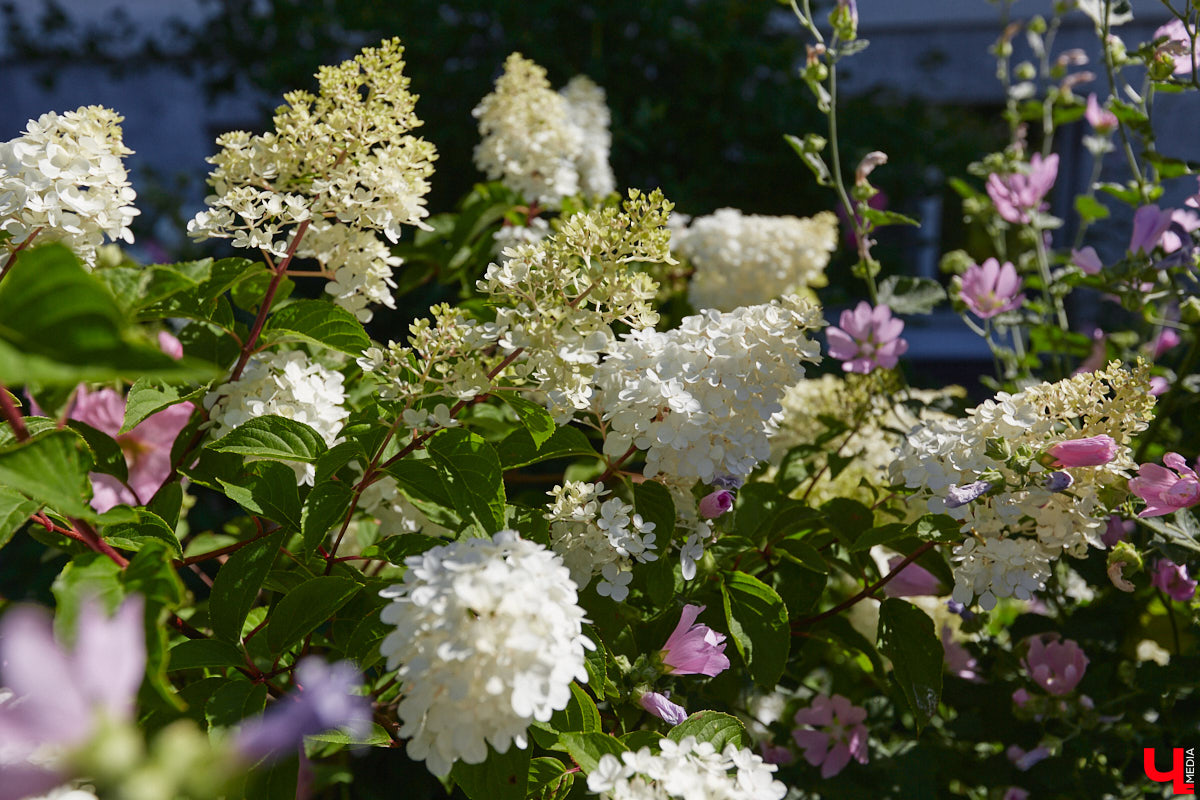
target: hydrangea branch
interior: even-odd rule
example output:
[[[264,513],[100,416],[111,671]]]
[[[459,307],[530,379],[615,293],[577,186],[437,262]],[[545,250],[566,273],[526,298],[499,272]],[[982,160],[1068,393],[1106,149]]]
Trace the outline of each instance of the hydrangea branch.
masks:
[[[861,591],[826,611],[792,622],[793,635],[802,635],[794,629],[801,628],[806,628],[822,620],[835,615],[870,597],[894,578],[905,568],[926,553],[935,548],[938,542],[925,542],[910,554],[897,563],[895,567],[877,581],[864,587]]]

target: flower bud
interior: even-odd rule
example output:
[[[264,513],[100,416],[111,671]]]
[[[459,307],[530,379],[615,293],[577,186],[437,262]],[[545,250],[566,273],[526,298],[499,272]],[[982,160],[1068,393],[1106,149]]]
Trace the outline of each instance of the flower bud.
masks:
[[[699,501],[699,514],[707,519],[713,519],[723,515],[733,507],[734,499],[734,493],[726,489],[716,489]]]

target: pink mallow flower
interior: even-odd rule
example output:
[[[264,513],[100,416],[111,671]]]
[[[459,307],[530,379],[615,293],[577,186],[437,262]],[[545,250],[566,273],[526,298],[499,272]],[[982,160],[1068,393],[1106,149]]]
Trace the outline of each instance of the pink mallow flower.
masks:
[[[1162,516],[1200,503],[1200,479],[1179,453],[1169,452],[1162,458],[1165,466],[1149,463],[1140,465],[1137,476],[1129,480],[1129,490],[1146,502],[1147,506],[1139,513],[1139,517]]]
[[[1117,456],[1118,448],[1116,441],[1107,435],[1102,434],[1095,436],[1069,440],[1056,443],[1048,448],[1045,453],[1053,459],[1051,466],[1067,468],[1099,466],[1110,462]]]
[[[1135,522],[1125,520],[1118,515],[1113,514],[1109,518],[1106,527],[1105,533],[1101,535],[1101,540],[1105,547],[1111,549],[1119,542],[1125,540],[1129,534],[1133,532],[1135,526]]]
[[[1173,328],[1163,328],[1153,343],[1152,354],[1154,359],[1158,360],[1167,352],[1180,344],[1182,338]]]
[[[179,403],[152,414],[127,433],[119,434],[125,416],[126,400],[120,393],[108,388],[93,392],[80,388],[69,417],[84,423],[116,439],[125,456],[130,478],[126,485],[110,474],[90,473],[93,490],[92,507],[100,514],[119,504],[138,505],[148,503],[172,472],[170,455],[172,445],[190,418],[194,408],[191,402]]]
[[[1181,20],[1177,18],[1171,20],[1154,31],[1154,40],[1166,37],[1167,41],[1159,47],[1170,54],[1174,63],[1173,74],[1180,75],[1191,73],[1193,69],[1200,61],[1200,54],[1192,54],[1192,40],[1187,28]]]
[[[276,701],[265,713],[244,723],[237,732],[234,741],[235,750],[247,762],[286,757],[295,753],[302,744],[304,737],[339,729],[356,738],[363,738],[370,730],[372,712],[369,698],[353,693],[363,680],[356,667],[349,660],[330,664],[316,657],[307,657],[297,664],[294,674],[297,691]]]
[[[1022,281],[1011,262],[1006,262],[1002,265],[994,258],[989,258],[981,265],[974,264],[962,275],[960,297],[969,310],[982,319],[988,319],[1006,311],[1016,309],[1023,304],[1025,297],[1020,292]]]
[[[843,371],[867,374],[877,367],[891,369],[897,365],[899,357],[907,351],[909,342],[899,337],[904,327],[904,321],[892,317],[891,309],[886,305],[873,306],[863,300],[852,310],[843,310],[839,320],[840,327],[835,326],[828,328],[827,335],[830,355],[842,361]]]
[[[698,508],[700,515],[707,519],[713,519],[723,515],[733,507],[734,501],[734,493],[727,489],[716,489],[699,501]]]
[[[1159,243],[1165,253],[1170,254],[1192,244],[1191,234],[1200,228],[1200,215],[1185,209],[1177,209],[1170,212],[1169,224],[1161,235]]]
[[[1111,111],[1100,105],[1096,93],[1091,93],[1088,98],[1084,117],[1097,133],[1104,134],[1110,133],[1116,129],[1119,123],[1117,116]]]
[[[640,696],[638,702],[644,710],[674,726],[684,722],[688,716],[686,710],[681,706],[669,700],[669,692],[660,693],[654,692],[647,692]]]
[[[1071,263],[1078,267],[1086,274],[1091,275],[1095,275],[1101,272],[1104,266],[1095,249],[1089,245],[1078,250],[1074,249],[1071,252]]]
[[[1065,695],[1073,691],[1083,677],[1089,662],[1087,657],[1077,643],[1072,640],[1059,641],[1051,636],[1041,636],[1032,638],[1024,663],[1029,677],[1051,695]]]
[[[943,593],[941,582],[931,573],[923,567],[915,563],[910,563],[883,586],[882,591],[886,596],[898,598],[913,596],[936,596]],[[901,556],[896,556],[888,560],[887,565],[890,573],[905,558]]]
[[[1002,177],[995,173],[988,176],[986,190],[1001,217],[1012,224],[1027,224],[1032,221],[1031,212],[1043,210],[1046,206],[1042,201],[1056,180],[1059,161],[1058,154],[1053,154],[1044,159],[1035,152],[1030,161],[1027,172],[1015,172]]]
[[[661,657],[667,674],[701,674],[712,677],[730,667],[730,660],[724,655],[726,637],[703,624],[696,624],[696,619],[706,607],[688,604],[682,610],[680,620],[661,652]]]
[[[1156,397],[1160,396],[1168,391],[1170,387],[1170,383],[1167,378],[1160,376],[1152,376],[1150,379],[1150,387],[1148,393],[1152,396]]]
[[[954,639],[952,629],[947,625],[943,625],[940,636],[944,653],[944,667],[946,672],[961,679],[974,683],[984,682],[979,670],[978,660],[961,644]]]
[[[865,708],[855,706],[844,696],[836,694],[831,697],[824,695],[816,696],[809,707],[796,712],[794,719],[797,726],[811,726],[811,729],[799,727],[793,731],[793,737],[799,747],[803,749],[805,758],[812,766],[821,766],[821,777],[827,779],[837,775],[848,763],[851,756],[861,764],[866,764],[868,760],[868,730],[863,723],[867,715]]]
[[[1051,755],[1050,750],[1044,746],[1040,746],[1028,751],[1014,744],[1008,747],[1005,752],[1006,756],[1014,765],[1017,769],[1023,772],[1027,771],[1033,766]]]
[[[136,695],[142,682],[146,658],[142,598],[136,595],[128,597],[110,619],[94,601],[83,604],[77,619],[74,645],[69,648],[55,638],[52,619],[40,609],[19,606],[8,612],[0,623],[0,684],[11,690],[13,697],[0,705],[0,799],[13,800],[41,795],[64,780],[41,756],[48,752],[58,753],[84,744],[106,722],[121,723],[133,719]]]
[[[1147,205],[1139,208],[1135,211],[1129,248],[1129,252],[1135,255],[1150,253],[1158,244],[1163,235],[1171,225],[1173,211],[1160,209],[1157,205]]]
[[[1151,576],[1152,585],[1163,592],[1174,600],[1181,602],[1190,602],[1195,595],[1198,584],[1196,580],[1190,579],[1185,565],[1178,564],[1168,559],[1162,558],[1157,561]]]

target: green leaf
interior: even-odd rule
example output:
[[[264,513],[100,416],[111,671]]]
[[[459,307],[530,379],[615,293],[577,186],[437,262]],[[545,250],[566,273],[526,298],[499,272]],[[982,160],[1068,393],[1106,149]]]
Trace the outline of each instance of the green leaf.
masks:
[[[667,738],[678,743],[688,736],[694,736],[698,741],[711,743],[718,752],[723,751],[726,744],[732,743],[736,748],[749,748],[752,744],[749,736],[740,720],[729,714],[713,711],[700,711],[689,716],[685,721],[674,727],[667,734]]]
[[[495,392],[493,396],[497,397],[514,410],[532,439],[535,448],[540,448],[556,431],[557,427],[552,416],[542,406],[527,400],[514,391]]]
[[[1092,195],[1079,195],[1076,196],[1074,205],[1083,222],[1089,223],[1107,218],[1110,214],[1109,209]]]
[[[217,478],[217,482],[224,494],[252,513],[273,520],[294,530],[299,529],[301,524],[301,508],[295,471],[288,465],[272,461],[264,461],[251,463],[247,470],[237,476],[235,482]]]
[[[173,566],[172,559],[173,549],[165,543],[158,541],[152,541],[141,547],[124,570],[121,577],[128,592],[139,594],[148,600],[170,609],[178,608],[183,601],[184,595],[183,585]]]
[[[78,555],[65,565],[53,582],[52,591],[56,601],[54,627],[60,636],[74,632],[76,619],[84,602],[97,601],[108,614],[114,612],[126,593],[120,580],[121,568],[105,555],[89,551]]]
[[[331,480],[317,484],[309,494],[305,501],[301,513],[300,522],[305,554],[312,554],[323,541],[330,530],[342,522],[354,497],[352,489],[344,482]]]
[[[500,461],[494,449],[482,437],[460,428],[452,428],[440,431],[428,440],[426,449],[440,468],[442,477],[455,508],[465,520],[474,518],[485,535],[504,529],[505,492]]]
[[[102,381],[146,375],[175,380],[203,379],[214,374],[210,368],[187,359],[177,362],[130,329],[120,307],[103,281],[86,271],[71,251],[57,243],[23,251],[0,285],[0,382],[13,387],[33,383],[45,385],[72,385],[85,381]]]
[[[0,548],[7,544],[28,519],[30,515],[36,512],[41,507],[39,503],[5,487],[0,487]]]
[[[340,608],[361,591],[362,586],[351,578],[336,576],[321,576],[307,580],[286,594],[274,608],[265,632],[268,645],[273,652],[279,653],[296,644],[335,614]]]
[[[454,503],[432,459],[422,460],[407,458],[386,468],[385,472],[393,477],[401,489],[414,498],[448,508],[454,508]]]
[[[585,435],[578,429],[568,426],[557,428],[549,438],[539,445],[534,442],[532,435],[526,428],[518,429],[499,443],[497,450],[504,470],[509,470],[553,459],[578,456],[599,457]]]
[[[118,523],[106,526],[103,532],[105,540],[115,547],[138,552],[149,542],[157,542],[165,546],[174,558],[182,557],[182,548],[174,528],[168,525],[163,519],[147,509],[135,509],[138,516],[137,521]]]
[[[892,275],[883,279],[879,285],[877,305],[888,305],[894,314],[929,314],[938,305],[946,299],[945,289],[935,280],[903,275]]]
[[[284,531],[280,530],[247,545],[233,553],[218,572],[213,584],[209,601],[210,622],[216,637],[235,644],[239,642],[243,624],[283,542]]]
[[[910,527],[902,523],[890,523],[867,531],[857,538],[847,549],[851,552],[857,552],[867,550],[874,546],[887,544],[911,535]]]
[[[275,415],[267,415],[250,419],[207,446],[214,451],[275,460],[295,461],[309,463],[315,461],[327,448],[324,439],[311,427],[304,423]]]
[[[237,667],[245,665],[244,657],[238,648],[227,642],[214,639],[186,640],[172,647],[169,653],[169,669],[173,671],[185,669]]]
[[[634,485],[634,498],[635,512],[642,516],[643,520],[654,524],[655,546],[660,558],[642,567],[646,577],[646,590],[651,600],[660,607],[670,603],[675,591],[674,570],[675,559],[669,555],[676,522],[676,511],[670,492],[663,484],[653,480]]]
[[[132,386],[126,398],[125,416],[119,434],[127,433],[148,417],[178,403],[199,399],[205,392],[207,387],[201,387],[190,392],[181,390],[162,381],[141,376]]]
[[[0,486],[17,491],[65,515],[93,520],[98,517],[86,501],[92,495],[87,474],[90,465],[86,464],[77,446],[80,438],[72,431],[56,431],[19,444],[11,445],[0,449]]]
[[[405,533],[387,537],[363,550],[362,555],[367,558],[382,558],[395,565],[403,565],[407,557],[422,553],[436,546],[446,544],[445,540],[416,533]]]
[[[530,763],[528,791],[527,797],[533,800],[559,800],[566,798],[573,784],[575,773],[569,772],[566,764],[556,758],[541,757],[532,759]]]
[[[363,737],[354,737],[342,731],[333,730],[305,737],[306,741],[312,741],[324,743],[346,745],[391,746],[392,740],[386,729],[377,723],[371,723],[371,731]]]
[[[499,754],[489,745],[487,759],[480,764],[471,765],[461,761],[455,763],[450,773],[455,782],[471,800],[524,800],[527,791],[531,753],[528,748],[522,749],[510,744],[507,753]]]
[[[555,730],[561,732],[600,732],[600,716],[593,699],[576,683],[571,683],[572,698],[565,709],[555,712],[550,723]]]
[[[782,599],[775,590],[756,578],[741,572],[734,572],[726,577],[721,588],[725,612],[731,635],[739,652],[749,668],[751,676],[760,686],[772,688],[777,684],[785,667],[790,648],[791,638],[787,609]]]
[[[294,301],[272,313],[263,331],[264,341],[273,342],[288,338],[300,339],[328,347],[356,357],[372,345],[362,325],[352,313],[330,302],[306,299]]]
[[[67,427],[79,434],[87,446],[93,462],[89,471],[102,473],[113,476],[123,483],[129,482],[128,467],[123,450],[116,440],[107,434],[81,421],[72,420],[67,423]]]
[[[596,732],[568,732],[561,735],[556,749],[563,749],[577,763],[585,774],[594,770],[604,754],[611,754],[619,758],[621,753],[629,750],[620,740],[607,734]]]
[[[821,509],[827,516],[830,529],[840,541],[848,546],[853,544],[864,533],[874,527],[874,514],[871,509],[859,502],[848,498],[833,498],[822,505]]]
[[[918,731],[936,715],[941,692],[944,654],[942,643],[934,629],[933,621],[926,613],[910,603],[894,598],[884,599],[880,608],[878,630],[879,649],[892,661],[894,675],[913,713]]]
[[[784,135],[785,140],[813,173],[820,185],[825,186],[833,186],[833,181],[828,168],[820,154],[827,143],[826,138],[810,133],[801,138],[793,135]]]
[[[257,684],[244,680],[238,679],[230,681],[216,690],[205,705],[205,715],[210,730],[234,727],[244,719],[263,713],[269,688],[264,684]]]
[[[876,227],[882,227],[898,225],[904,225],[920,227],[920,221],[911,217],[893,211],[871,208],[864,208],[860,205],[858,211],[862,217]]]

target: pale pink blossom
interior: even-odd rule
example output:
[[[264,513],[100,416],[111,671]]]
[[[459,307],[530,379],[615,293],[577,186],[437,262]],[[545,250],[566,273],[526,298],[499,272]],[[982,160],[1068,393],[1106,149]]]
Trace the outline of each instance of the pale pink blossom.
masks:
[[[1191,73],[1196,65],[1200,62],[1200,54],[1192,53],[1192,38],[1187,28],[1180,19],[1175,18],[1155,30],[1153,39],[1157,40],[1166,37],[1167,41],[1160,46],[1160,50],[1169,54],[1174,61],[1173,74],[1180,75]]]
[[[1005,792],[1001,800],[1028,800],[1030,796],[1029,791],[1019,787],[1009,786]]]
[[[1100,105],[1096,94],[1092,93],[1088,98],[1085,113],[1085,117],[1090,125],[1100,134],[1108,134],[1115,130],[1119,124],[1118,119],[1114,113]]]
[[[810,726],[809,728],[797,727],[792,733],[797,745],[804,750],[804,757],[812,766],[821,766],[821,777],[828,779],[840,773],[852,757],[862,765],[868,762],[868,730],[863,723],[867,716],[865,708],[855,706],[844,696],[836,694],[832,696],[817,695],[808,708],[797,711],[794,720],[797,726]]]
[[[1007,757],[1019,771],[1026,772],[1033,766],[1051,755],[1049,749],[1044,746],[1040,746],[1028,751],[1014,744],[1008,747],[1005,752]]]
[[[1147,254],[1159,244],[1160,240],[1172,223],[1172,209],[1163,210],[1156,205],[1147,205],[1139,208],[1135,211],[1129,248],[1129,252],[1135,255]]]
[[[982,265],[972,264],[962,276],[960,297],[969,310],[982,319],[988,319],[1006,311],[1016,309],[1023,304],[1025,297],[1020,291],[1023,282],[1010,262],[1006,262],[1001,265],[996,258],[988,258]]]
[[[700,674],[714,676],[730,667],[730,660],[724,655],[726,637],[703,624],[696,624],[696,619],[706,607],[688,604],[682,610],[680,620],[661,651],[661,658],[668,674]]]
[[[904,328],[904,321],[892,317],[891,309],[886,305],[873,306],[863,300],[852,310],[843,310],[839,320],[840,327],[835,326],[828,328],[827,335],[830,355],[842,361],[843,371],[867,374],[877,367],[890,369],[896,366],[899,359],[908,349],[908,342],[899,336]]]
[[[707,495],[699,501],[698,508],[700,515],[707,519],[714,519],[726,513],[733,507],[734,499],[734,493],[726,489],[717,489]]]
[[[760,752],[764,762],[769,764],[784,765],[789,765],[795,762],[796,756],[794,752],[788,747],[781,745],[773,745],[767,742],[760,743]]]
[[[954,639],[952,631],[948,625],[943,625],[940,636],[943,647],[944,657],[944,665],[946,672],[959,678],[974,683],[982,683],[983,679],[979,671],[977,659],[961,644]]]
[[[1167,378],[1160,376],[1152,376],[1150,379],[1150,387],[1148,393],[1152,396],[1156,397],[1160,396],[1168,391],[1170,387],[1170,383]]]
[[[1160,237],[1159,242],[1164,252],[1170,254],[1186,247],[1190,248],[1193,241],[1191,235],[1195,231],[1200,228],[1200,214],[1184,209],[1176,209],[1171,211],[1169,224]]]
[[[1111,583],[1119,590],[1123,592],[1130,593],[1134,591],[1136,587],[1124,577],[1124,568],[1128,564],[1122,560],[1117,560],[1109,564],[1106,571]]]
[[[1077,250],[1072,248],[1071,255],[1071,262],[1082,270],[1085,274],[1094,275],[1102,271],[1104,265],[1103,264],[1094,248],[1090,246],[1087,246]]]
[[[74,645],[69,648],[55,638],[52,620],[40,609],[19,606],[7,612],[0,624],[0,683],[14,693],[11,700],[0,705],[0,775],[0,800],[15,800],[36,795],[63,782],[54,770],[30,762],[35,752],[77,747],[94,735],[103,721],[121,722],[133,719],[136,695],[143,679],[146,657],[142,598],[131,594],[109,619],[94,600],[83,604],[77,619]]]
[[[1119,448],[1115,440],[1104,434],[1054,443],[1046,451],[1047,455],[1054,459],[1051,466],[1068,468],[1098,466],[1111,462],[1116,456]]]
[[[157,337],[160,350],[175,360],[180,360],[183,356],[183,350],[182,343],[173,335],[166,331],[160,331]]]
[[[660,693],[654,692],[646,692],[641,695],[638,701],[640,706],[649,713],[673,725],[677,725],[685,721],[688,715],[683,707],[669,700],[669,692]]]
[[[148,503],[172,472],[171,449],[174,442],[191,417],[194,408],[191,402],[178,403],[149,416],[127,433],[119,433],[125,417],[126,399],[113,389],[107,388],[92,392],[80,387],[69,417],[84,423],[116,439],[124,454],[128,470],[128,483],[123,483],[113,476],[101,473],[90,473],[93,490],[92,507],[100,514],[119,504],[138,505]]]
[[[921,566],[912,561],[882,587],[883,593],[890,597],[929,596],[936,596],[943,593],[941,582],[931,573]],[[888,571],[894,570],[899,563],[905,559],[901,556],[896,556],[888,560]]]
[[[1047,206],[1042,201],[1055,182],[1060,158],[1055,153],[1044,159],[1036,152],[1032,157],[1026,171],[1011,173],[1002,177],[995,173],[989,175],[986,184],[987,192],[1001,217],[1012,224],[1029,224],[1032,220],[1031,212],[1044,210]]]
[[[1164,466],[1148,463],[1140,465],[1137,477],[1129,479],[1129,490],[1146,502],[1146,508],[1139,513],[1139,517],[1159,516],[1172,513],[1178,509],[1192,506],[1200,502],[1200,479],[1195,472],[1178,453],[1170,452],[1163,457]]]
[[[1073,691],[1083,677],[1089,662],[1087,657],[1077,643],[1072,640],[1059,641],[1054,635],[1032,637],[1024,664],[1029,677],[1051,695],[1064,695]]]
[[[1177,564],[1169,559],[1161,558],[1156,563],[1151,575],[1152,585],[1174,600],[1181,602],[1190,602],[1195,595],[1197,587],[1197,581],[1189,577],[1186,566]]]
[[[1030,698],[1028,691],[1024,688],[1019,688],[1013,692],[1011,698],[1014,704],[1019,708],[1023,708],[1029,702]]]
[[[1181,343],[1181,337],[1173,328],[1165,327],[1156,338],[1153,344],[1153,358],[1157,360],[1168,351]]]
[[[1106,527],[1106,531],[1101,538],[1102,543],[1109,549],[1115,546],[1118,542],[1123,541],[1127,538],[1128,534],[1134,530],[1136,524],[1132,521],[1126,521],[1119,516],[1114,514],[1109,517]]]

